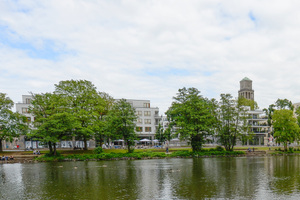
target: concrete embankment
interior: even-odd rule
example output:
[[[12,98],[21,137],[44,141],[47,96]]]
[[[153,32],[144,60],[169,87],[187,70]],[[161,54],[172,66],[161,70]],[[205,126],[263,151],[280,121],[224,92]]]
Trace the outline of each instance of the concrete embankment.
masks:
[[[15,155],[14,154],[13,159],[9,159],[11,158],[8,156],[8,160],[2,160],[1,159],[0,164],[11,163],[30,163],[34,161],[34,159],[38,156],[36,155]]]

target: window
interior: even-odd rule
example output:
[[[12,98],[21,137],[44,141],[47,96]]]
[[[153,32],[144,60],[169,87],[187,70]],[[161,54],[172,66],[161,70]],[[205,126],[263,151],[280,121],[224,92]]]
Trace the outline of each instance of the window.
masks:
[[[151,119],[144,119],[145,124],[151,124]]]
[[[25,101],[26,104],[30,104],[31,103],[31,99],[30,98],[26,98]]]
[[[137,121],[138,124],[141,124],[142,123],[142,119],[138,118]]]
[[[145,127],[145,132],[151,132],[151,127]]]
[[[143,128],[141,127],[136,127],[136,131],[138,132],[142,132]]]
[[[28,113],[28,108],[22,108],[22,113]]]
[[[144,107],[146,108],[150,108],[150,103],[144,103]]]
[[[137,115],[140,116],[142,116],[142,111],[137,111]]]
[[[151,116],[151,111],[144,111],[144,116]]]

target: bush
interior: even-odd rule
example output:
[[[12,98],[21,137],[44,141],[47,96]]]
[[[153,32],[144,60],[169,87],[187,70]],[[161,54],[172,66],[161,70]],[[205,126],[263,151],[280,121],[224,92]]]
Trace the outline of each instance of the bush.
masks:
[[[100,147],[98,147],[93,150],[94,154],[99,154],[103,153],[103,149]]]
[[[219,146],[218,146],[214,149],[217,151],[225,151],[225,149],[223,147]]]
[[[184,150],[182,151],[178,151],[174,152],[169,156],[172,157],[187,157],[191,156],[191,152],[188,151],[188,150]]]
[[[294,151],[293,147],[289,147],[288,153],[293,153]]]

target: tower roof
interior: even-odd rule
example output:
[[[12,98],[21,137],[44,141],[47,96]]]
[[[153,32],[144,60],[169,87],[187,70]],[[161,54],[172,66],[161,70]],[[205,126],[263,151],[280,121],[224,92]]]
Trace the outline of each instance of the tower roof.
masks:
[[[246,77],[241,80],[243,81],[253,81],[247,77]]]

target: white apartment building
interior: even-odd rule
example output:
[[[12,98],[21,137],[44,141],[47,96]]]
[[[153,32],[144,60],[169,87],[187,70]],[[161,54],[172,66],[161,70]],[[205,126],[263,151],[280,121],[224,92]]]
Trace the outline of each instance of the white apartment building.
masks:
[[[254,135],[253,139],[248,141],[247,144],[248,145],[267,145],[268,143],[268,139],[269,127],[267,123],[267,117],[264,116],[264,112],[261,110],[250,110],[250,107],[248,107],[248,111],[247,112],[248,116],[247,120],[248,124],[250,127],[250,133],[251,131]]]
[[[136,132],[139,138],[141,139],[145,138],[153,140],[155,136],[156,130],[160,121],[159,111],[159,107],[150,107],[150,100],[143,100],[127,99],[126,101],[132,105],[135,109],[138,117],[136,124]],[[34,122],[34,117],[29,111],[29,107],[31,103],[32,97],[31,95],[22,95],[22,102],[16,103],[16,111],[26,116],[29,122]],[[46,147],[39,142],[39,141],[28,139],[24,136],[23,136],[15,140],[17,141],[12,144],[9,144],[10,148],[14,147],[19,146],[19,149],[34,148],[42,148]],[[82,148],[83,146],[83,141],[61,141],[57,148],[73,148],[74,146]],[[94,141],[88,141],[88,147],[94,147]],[[4,144],[4,149],[9,146],[8,144]]]
[[[138,116],[136,123],[136,132],[139,138],[141,139],[146,138],[152,140],[154,139],[157,127],[158,127],[161,118],[159,114],[159,108],[157,107],[151,107],[150,104],[150,100],[144,100],[126,99],[127,102],[131,104],[134,109],[135,107],[137,118]]]

